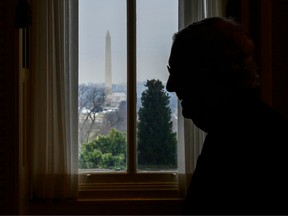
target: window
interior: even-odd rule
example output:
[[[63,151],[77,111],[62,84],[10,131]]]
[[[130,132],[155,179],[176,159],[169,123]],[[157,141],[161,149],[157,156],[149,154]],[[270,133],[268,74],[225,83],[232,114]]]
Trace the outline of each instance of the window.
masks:
[[[178,193],[177,160],[177,99],[175,95],[166,92],[165,85],[168,75],[166,68],[172,42],[172,34],[178,30],[178,0],[139,0],[135,1],[117,0],[79,0],[79,94],[78,105],[79,127],[79,149],[80,197],[109,197],[114,196],[121,197],[137,196],[141,197],[150,196],[153,188],[153,196],[177,197]],[[150,101],[145,108],[142,93],[148,90],[147,80],[151,83],[150,87],[155,89],[160,84],[159,95],[163,97],[149,109]],[[160,134],[165,132],[165,136],[170,135],[171,139],[161,143]],[[164,122],[159,117],[157,120],[159,109],[161,115],[166,114]],[[151,114],[152,120],[145,113]],[[115,196],[115,191],[120,193]],[[154,106],[164,106],[159,108]]]
[[[183,119],[175,95],[166,93],[164,87],[168,74],[166,66],[174,32],[192,22],[207,16],[216,15],[223,1],[209,0],[192,1],[188,0],[82,0],[76,1],[64,0],[51,3],[44,0],[34,2],[37,24],[33,26],[31,41],[31,57],[32,96],[31,135],[31,173],[32,178],[31,191],[38,198],[75,198],[79,190],[79,198],[103,199],[108,198],[174,198],[184,194],[192,172],[203,141],[204,134],[195,127],[191,121]],[[172,143],[172,160],[165,161],[159,155],[160,162],[147,157],[162,150],[154,149],[162,140],[151,142],[158,137],[150,135],[152,126],[160,123],[172,140],[178,143]],[[76,156],[78,146],[74,144],[77,133],[77,121],[79,121],[79,157]],[[78,27],[79,20],[79,33],[80,45],[78,53],[78,35],[73,33]],[[83,2],[99,5],[84,7]],[[151,105],[154,98],[158,98],[160,102]],[[152,121],[160,116],[166,121]],[[148,100],[151,92],[158,96]],[[97,18],[89,14],[89,8],[94,15],[101,16]],[[45,184],[53,178],[55,184]],[[79,66],[75,57],[79,53]],[[79,69],[79,84],[77,80],[77,69]],[[146,118],[154,113],[153,119]],[[154,108],[160,104],[163,109]],[[109,143],[109,150],[105,149]],[[147,148],[151,144],[156,145]]]

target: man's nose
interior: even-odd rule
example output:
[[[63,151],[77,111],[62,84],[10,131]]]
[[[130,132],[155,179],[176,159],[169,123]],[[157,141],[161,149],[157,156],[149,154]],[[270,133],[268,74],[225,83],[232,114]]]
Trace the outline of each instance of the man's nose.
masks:
[[[172,78],[170,77],[172,76],[169,76],[166,84],[166,90],[169,92],[174,92],[175,91],[174,87],[174,83]]]

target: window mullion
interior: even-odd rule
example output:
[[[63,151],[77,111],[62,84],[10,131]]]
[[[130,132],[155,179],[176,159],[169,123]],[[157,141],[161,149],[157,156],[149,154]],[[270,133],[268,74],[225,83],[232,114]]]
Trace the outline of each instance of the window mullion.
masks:
[[[128,162],[127,163],[127,170],[129,174],[135,174],[137,169],[136,164],[136,105],[136,48],[136,0],[127,0],[127,72],[128,74],[127,79],[128,87],[127,85],[128,91],[128,95],[127,100],[128,104],[127,109],[128,114],[127,117],[128,130],[127,135],[128,144],[127,155]]]

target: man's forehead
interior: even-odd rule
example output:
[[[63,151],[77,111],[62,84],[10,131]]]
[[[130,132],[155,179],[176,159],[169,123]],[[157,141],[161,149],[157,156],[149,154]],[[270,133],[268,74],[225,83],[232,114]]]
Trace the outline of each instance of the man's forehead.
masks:
[[[172,68],[181,68],[189,66],[189,61],[191,64],[191,61],[187,55],[187,53],[185,56],[185,53],[182,53],[172,49],[168,62],[169,66]]]
[[[207,68],[214,66],[216,66],[215,65],[211,59],[206,59],[208,58],[202,57],[202,58],[198,56],[195,57],[179,55],[170,55],[170,57],[168,63],[169,67],[174,70],[185,69],[191,69],[189,70]]]

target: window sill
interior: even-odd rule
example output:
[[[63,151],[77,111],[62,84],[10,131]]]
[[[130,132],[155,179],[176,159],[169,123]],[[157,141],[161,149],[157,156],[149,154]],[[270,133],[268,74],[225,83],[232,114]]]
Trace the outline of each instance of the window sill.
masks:
[[[132,175],[128,175],[123,173],[111,173],[107,174],[83,174],[79,176],[79,200],[159,200],[180,199],[178,176],[176,173],[140,173]]]
[[[68,200],[56,201],[30,201],[27,205],[23,213],[23,214],[28,215],[71,215],[182,215],[184,200],[179,198],[160,198],[153,199],[151,198],[141,199],[112,199],[108,200],[88,199]]]
[[[179,192],[178,185],[172,184],[171,183],[161,184],[149,183],[151,184],[143,183],[132,183],[126,184],[128,183],[118,184],[110,183],[108,184],[90,184],[82,187],[79,191],[79,200],[133,200],[162,199],[160,200],[167,199],[178,199],[180,196]]]

